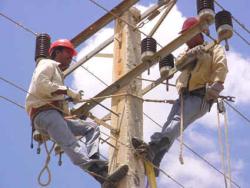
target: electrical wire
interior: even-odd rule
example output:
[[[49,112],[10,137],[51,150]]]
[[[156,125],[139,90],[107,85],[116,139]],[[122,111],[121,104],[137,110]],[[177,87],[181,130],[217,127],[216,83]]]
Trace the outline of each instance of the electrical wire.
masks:
[[[249,123],[250,123],[250,119],[248,118],[242,113],[234,107],[229,103],[228,102],[224,100],[225,103],[230,107],[244,119]]]
[[[46,104],[61,112],[65,114],[67,114],[67,112],[66,112],[62,109],[55,105],[50,102],[52,101],[47,101],[38,97],[37,96],[33,94],[28,91],[27,91],[23,88],[19,86],[13,82],[10,81],[6,79],[1,76],[0,75],[0,80],[1,80],[14,87],[18,89],[19,90],[23,91],[25,93],[29,94],[38,99],[39,99]]]
[[[0,12],[0,16],[1,16],[8,20],[16,25],[20,27],[26,31],[34,35],[34,36],[38,36],[38,33],[37,33],[33,31],[27,27],[26,28],[23,24],[19,23],[8,16]]]
[[[108,86],[108,84],[106,83],[96,75],[87,68],[85,66],[81,65],[80,67],[84,69],[86,71],[93,76],[103,84],[106,86]],[[76,59],[71,59],[75,62],[77,62]]]
[[[153,80],[142,78],[137,77],[136,79],[149,82],[154,83],[157,81]],[[165,85],[168,84],[170,86],[176,87],[176,85],[175,84],[167,83],[163,81],[163,82],[160,83]]]
[[[93,76],[103,84],[106,86],[108,86],[108,84],[107,84],[97,76],[85,67],[81,65],[82,68],[86,71]]]
[[[145,36],[146,36],[148,35],[137,28],[137,27],[131,24],[124,19],[120,17],[111,11],[110,11],[100,4],[93,0],[87,0],[89,1],[96,5],[97,6],[102,9],[106,12],[110,14],[115,17],[115,18],[120,20],[126,24],[127,25],[136,30]]]
[[[16,102],[6,97],[0,95],[0,99],[1,98],[19,107],[22,109],[25,109],[25,107],[20,104],[19,104]]]
[[[234,29],[233,32],[247,44],[250,45],[250,42],[246,39],[238,32]]]
[[[146,37],[150,36],[148,35],[142,31],[137,27],[131,24],[124,19],[114,13],[110,11],[106,8],[100,4],[93,0],[87,0],[89,1],[96,5],[97,6],[113,16],[117,19],[123,22],[127,25],[134,29],[134,31],[137,31]],[[157,45],[161,47],[162,48],[164,47],[159,43],[156,41]]]

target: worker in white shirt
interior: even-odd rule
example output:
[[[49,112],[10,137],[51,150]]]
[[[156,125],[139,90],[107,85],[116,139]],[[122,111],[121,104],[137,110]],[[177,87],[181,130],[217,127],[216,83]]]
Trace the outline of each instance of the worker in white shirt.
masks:
[[[65,95],[71,98],[75,102],[80,102],[82,95],[82,93],[72,90],[64,85],[64,79],[62,71],[66,70],[70,64],[73,56],[78,55],[72,43],[66,39],[60,39],[51,44],[49,51],[51,59],[42,58],[37,60],[37,65],[35,69],[26,99],[26,109],[31,119],[33,127],[42,134],[48,135],[48,136],[59,144],[64,151],[69,157],[74,164],[85,170],[93,172],[106,178],[108,169],[107,162],[99,159],[99,141],[100,131],[98,126],[94,123],[88,122],[78,119],[66,119],[65,117],[69,112],[65,99]],[[76,139],[76,136],[84,136],[86,141],[85,144]],[[104,179],[96,176],[94,176],[102,185]]]

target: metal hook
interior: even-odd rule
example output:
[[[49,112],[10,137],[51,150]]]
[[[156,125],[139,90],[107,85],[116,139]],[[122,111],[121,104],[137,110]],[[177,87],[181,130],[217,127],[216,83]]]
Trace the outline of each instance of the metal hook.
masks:
[[[224,100],[226,100],[230,102],[235,102],[235,99],[234,101],[235,97],[231,96],[220,96],[218,97]]]

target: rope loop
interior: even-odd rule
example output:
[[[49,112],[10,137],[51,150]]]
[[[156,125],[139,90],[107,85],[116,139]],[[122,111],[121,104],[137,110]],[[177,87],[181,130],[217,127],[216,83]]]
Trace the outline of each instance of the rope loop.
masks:
[[[43,187],[44,187],[48,186],[51,182],[51,172],[49,168],[49,164],[51,157],[52,156],[50,156],[54,148],[56,143],[54,141],[52,146],[49,151],[49,149],[48,148],[46,140],[45,142],[44,140],[44,145],[47,156],[44,167],[43,167],[38,176],[37,180],[40,186],[41,185]],[[47,182],[42,182],[41,178],[42,176],[46,171],[48,175],[48,179]],[[44,139],[44,138],[42,135],[43,141]]]

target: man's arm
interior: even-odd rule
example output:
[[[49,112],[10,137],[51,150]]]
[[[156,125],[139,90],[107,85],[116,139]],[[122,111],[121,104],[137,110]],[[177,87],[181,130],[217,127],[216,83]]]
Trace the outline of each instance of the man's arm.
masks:
[[[59,95],[63,94],[68,96],[73,99],[74,102],[81,102],[83,96],[83,92],[81,91],[75,91],[65,86],[60,86],[62,87],[59,87],[56,91],[51,94],[54,95]]]
[[[221,45],[216,45],[213,50],[212,74],[211,78],[213,79],[211,81],[213,82],[212,85],[207,87],[207,89],[206,96],[207,100],[216,99],[219,97],[220,92],[224,89],[224,84],[223,86],[226,76],[226,75],[228,72],[227,62],[225,52]]]
[[[66,95],[72,98],[74,102],[80,102],[80,101],[82,98],[82,93],[75,91],[63,85],[60,85],[56,83],[51,81],[56,69],[55,65],[52,64],[48,62],[41,64],[40,65],[36,70],[37,72],[36,71],[37,79],[36,77],[37,83],[37,91],[45,96],[51,97],[57,95]]]
[[[212,77],[211,75],[212,80],[210,80],[214,83],[216,82],[223,83],[224,83],[226,76],[226,75],[228,72],[227,61],[225,52],[222,46],[220,45],[216,45],[213,50],[212,71]]]

